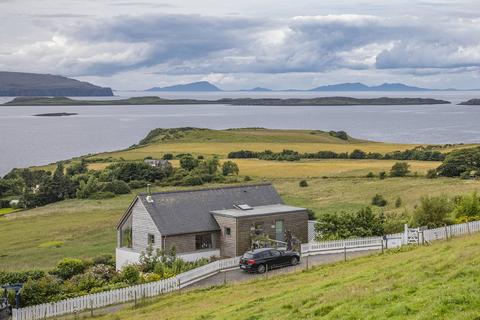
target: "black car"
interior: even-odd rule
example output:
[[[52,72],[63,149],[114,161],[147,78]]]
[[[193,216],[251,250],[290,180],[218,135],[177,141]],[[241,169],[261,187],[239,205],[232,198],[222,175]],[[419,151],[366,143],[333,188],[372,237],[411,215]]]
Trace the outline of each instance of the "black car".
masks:
[[[263,273],[268,270],[275,268],[287,266],[297,265],[300,261],[300,253],[292,251],[287,251],[271,248],[262,248],[246,252],[240,260],[240,268],[248,272],[252,272]]]

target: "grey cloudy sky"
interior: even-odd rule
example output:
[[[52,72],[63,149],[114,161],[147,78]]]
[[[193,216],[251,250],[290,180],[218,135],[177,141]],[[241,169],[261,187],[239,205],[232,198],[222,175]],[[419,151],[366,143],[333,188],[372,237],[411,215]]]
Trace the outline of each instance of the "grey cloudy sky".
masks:
[[[38,72],[60,74],[120,89],[140,89],[189,81],[208,80],[226,89],[234,89],[261,86],[276,88],[308,88],[319,85],[343,82],[363,82],[369,84],[379,84],[385,82],[400,82],[432,88],[480,88],[480,1],[476,0],[349,0],[294,0],[246,0],[238,1],[204,0],[161,1],[21,0],[0,0],[0,70]]]

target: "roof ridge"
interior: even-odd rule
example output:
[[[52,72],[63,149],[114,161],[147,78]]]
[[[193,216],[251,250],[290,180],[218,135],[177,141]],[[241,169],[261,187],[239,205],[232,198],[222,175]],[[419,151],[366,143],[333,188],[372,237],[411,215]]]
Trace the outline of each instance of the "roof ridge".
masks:
[[[236,185],[221,187],[215,187],[203,188],[193,189],[177,190],[165,191],[155,192],[150,194],[146,193],[140,193],[136,195],[138,196],[159,195],[163,194],[184,193],[196,192],[205,191],[220,190],[225,189],[229,189],[244,188],[249,187],[268,186],[272,186],[272,182],[266,182],[264,183],[246,184],[240,185]]]

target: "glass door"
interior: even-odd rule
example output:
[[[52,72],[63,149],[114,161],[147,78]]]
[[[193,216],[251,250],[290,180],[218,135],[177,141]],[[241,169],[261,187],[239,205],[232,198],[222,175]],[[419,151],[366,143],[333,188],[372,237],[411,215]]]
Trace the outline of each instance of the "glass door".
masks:
[[[275,232],[276,240],[279,241],[285,241],[284,232],[284,221],[282,220],[276,220],[275,223]]]

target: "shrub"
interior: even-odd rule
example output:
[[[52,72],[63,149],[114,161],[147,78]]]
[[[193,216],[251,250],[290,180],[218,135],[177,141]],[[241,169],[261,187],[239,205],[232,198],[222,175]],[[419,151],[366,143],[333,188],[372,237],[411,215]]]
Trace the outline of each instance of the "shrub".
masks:
[[[435,169],[429,169],[426,174],[426,178],[430,179],[434,179],[438,177],[437,172],[437,170]]]
[[[113,255],[109,254],[106,254],[95,257],[94,257],[92,261],[94,265],[106,265],[110,266],[115,267],[115,259]]]
[[[227,161],[222,164],[222,174],[225,176],[232,175],[238,175],[239,171],[238,165],[235,162],[231,161]]]
[[[104,184],[102,188],[103,193],[104,192],[110,192],[116,194],[126,194],[130,193],[130,188],[128,184],[124,181],[118,180],[114,180],[112,181]]]
[[[153,182],[156,180],[162,180],[168,177],[172,174],[173,170],[172,166],[168,165],[159,167],[154,167],[147,164],[143,162],[120,162],[108,166],[106,169],[110,171],[110,175],[112,180],[121,180],[127,182],[127,183],[133,180],[143,180]]]
[[[375,176],[376,175],[372,172],[370,172],[365,176],[368,178],[374,178]]]
[[[395,203],[395,207],[397,208],[401,207],[402,203],[402,199],[399,197],[397,197]]]
[[[172,160],[174,158],[173,154],[169,153],[165,153],[167,154],[164,154],[162,158],[164,159],[162,160]]]
[[[122,269],[121,274],[121,280],[131,285],[135,285],[135,284],[139,283],[140,277],[140,273],[137,266],[133,265],[127,265]]]
[[[7,284],[19,283],[23,283],[27,281],[29,278],[35,280],[37,280],[45,276],[45,272],[40,270],[29,270],[27,271],[18,271],[14,272],[0,271],[0,285]]]
[[[385,219],[383,215],[375,215],[369,207],[368,207],[353,213],[342,212],[340,213],[328,213],[324,214],[318,218],[318,222],[315,226],[318,241],[319,240],[344,239],[354,237],[359,237],[380,236],[384,234],[384,223]]]
[[[81,273],[85,270],[87,266],[85,262],[80,259],[70,258],[65,258],[59,262],[56,267],[51,273],[58,276],[59,277],[64,280],[68,279],[76,275]]]
[[[80,162],[75,163],[66,169],[66,174],[70,176],[74,176],[72,175],[87,173],[88,170],[88,166],[86,161],[84,160],[86,159],[81,159]]]
[[[299,182],[299,186],[302,187],[307,187],[308,185],[308,184],[306,180],[302,180]]]
[[[421,198],[421,202],[419,206],[415,209],[412,221],[414,226],[427,226],[430,228],[434,228],[442,226],[445,224],[450,224],[452,219],[448,216],[453,210],[452,203],[446,196],[442,195],[443,196],[431,197],[426,196]]]
[[[26,306],[38,304],[42,304],[54,300],[61,292],[61,285],[59,281],[54,276],[47,275],[39,279],[35,280],[31,278],[26,281],[23,286],[20,292],[21,294],[21,298],[22,306]]]
[[[407,175],[410,171],[409,170],[409,164],[405,162],[396,162],[392,167],[390,171],[390,176],[395,177],[403,177]]]
[[[245,176],[244,179],[245,182],[251,181],[252,180],[250,176]]]
[[[457,199],[453,210],[454,214],[459,220],[463,221],[476,220],[480,215],[480,198],[476,192],[471,193],[473,194],[463,196]]]
[[[197,159],[202,160],[204,159],[204,156],[203,155],[199,155],[198,154]]]
[[[376,194],[372,199],[371,204],[376,206],[383,207],[387,205],[387,201],[384,199],[382,195],[378,194]]]
[[[367,155],[364,151],[357,149],[356,149],[352,151],[349,156],[350,159],[364,159],[368,156]]]
[[[185,186],[192,186],[201,185],[204,183],[201,177],[197,176],[187,175],[182,180],[182,185]]]
[[[143,188],[147,186],[148,182],[144,180],[133,180],[129,182],[128,185],[130,188],[131,189],[136,189]]]
[[[386,178],[387,176],[386,172],[385,171],[381,171],[380,173],[379,171],[379,179],[382,180]]]

